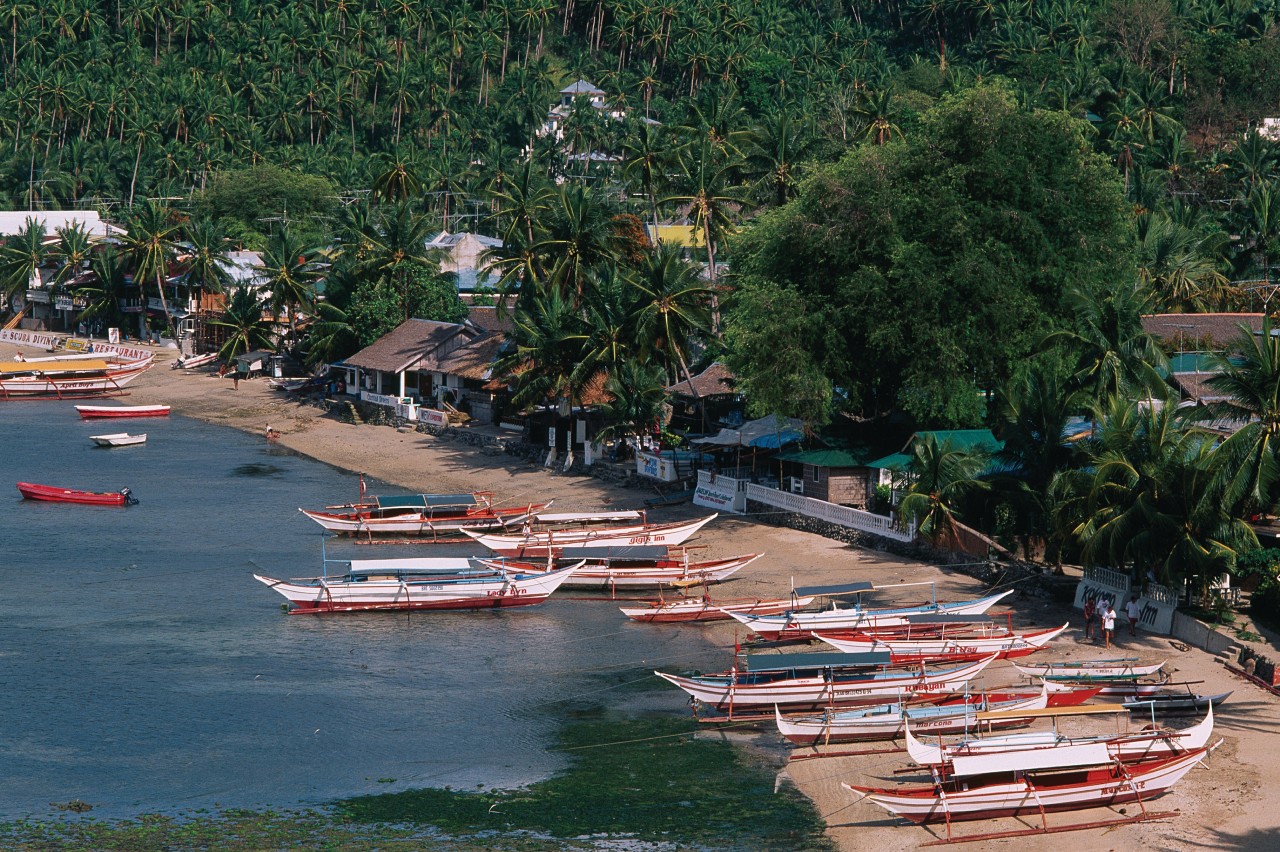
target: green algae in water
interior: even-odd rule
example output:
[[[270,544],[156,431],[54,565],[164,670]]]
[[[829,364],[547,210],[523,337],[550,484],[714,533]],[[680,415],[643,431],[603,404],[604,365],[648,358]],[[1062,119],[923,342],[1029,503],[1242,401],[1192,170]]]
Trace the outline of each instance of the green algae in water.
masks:
[[[562,838],[605,834],[713,848],[815,850],[832,848],[822,833],[824,826],[809,802],[787,786],[775,793],[773,771],[750,763],[727,742],[695,739],[696,722],[666,718],[596,719],[566,724],[558,747],[572,759],[570,767],[555,777],[522,790],[478,793],[428,789],[353,798],[338,804],[339,815],[353,823],[428,824],[454,836],[481,831],[530,832]]]

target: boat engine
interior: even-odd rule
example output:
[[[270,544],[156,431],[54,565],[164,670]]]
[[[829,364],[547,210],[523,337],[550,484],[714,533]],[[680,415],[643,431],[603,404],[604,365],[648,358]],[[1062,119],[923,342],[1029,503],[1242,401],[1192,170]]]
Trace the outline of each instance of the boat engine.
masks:
[[[125,498],[127,504],[132,505],[137,505],[139,501],[132,495],[131,489],[125,487],[120,490],[120,492]]]

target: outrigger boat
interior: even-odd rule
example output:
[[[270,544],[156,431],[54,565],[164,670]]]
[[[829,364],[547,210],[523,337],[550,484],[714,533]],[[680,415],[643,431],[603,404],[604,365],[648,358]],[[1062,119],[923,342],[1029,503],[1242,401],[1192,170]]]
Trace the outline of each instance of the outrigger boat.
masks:
[[[171,369],[194,369],[211,364],[219,358],[218,352],[213,352],[200,355],[194,355],[177,358],[171,365]]]
[[[1163,668],[1165,661],[1154,664],[1139,665],[1136,658],[1121,658],[1117,659],[1082,661],[1058,661],[1039,664],[1014,664],[1018,671],[1030,676],[1044,676],[1056,678],[1121,678],[1153,675]]]
[[[908,721],[915,730],[938,734],[964,733],[976,729],[979,714],[986,711],[1005,711],[1009,713],[994,727],[1005,728],[1030,725],[1031,716],[1016,716],[1018,712],[1044,709],[1048,703],[1049,692],[1043,688],[1039,695],[1004,701],[992,701],[981,695],[965,696],[974,700],[957,704],[945,703],[912,706],[899,703],[882,704],[857,709],[829,710],[819,715],[784,716],[779,708],[775,706],[775,722],[781,735],[793,743],[804,745],[898,739],[905,732]]]
[[[100,447],[118,447],[142,444],[146,442],[147,438],[146,434],[113,433],[113,434],[90,436],[91,440]]]
[[[645,623],[669,623],[729,620],[732,612],[761,615],[785,612],[797,606],[805,606],[814,601],[814,597],[778,599],[725,599],[713,600],[709,595],[689,597],[673,601],[656,601],[643,606],[619,607],[628,618]]]
[[[1132,762],[1104,761],[1102,766],[1092,761],[1080,765],[1062,764],[1041,768],[1020,768],[1017,756],[1001,755],[984,765],[983,773],[971,776],[951,775],[944,778],[936,773],[932,784],[891,789],[844,784],[840,785],[898,816],[918,824],[945,822],[949,827],[951,822],[1013,816],[1034,816],[1052,812],[1114,806],[1138,801],[1142,808],[1142,815],[1110,821],[1115,824],[1170,817],[1174,813],[1147,813],[1144,803],[1165,793],[1211,752],[1206,747],[1175,756],[1166,756]],[[982,839],[1039,834],[1050,831],[1046,822],[1043,827],[984,835]],[[1087,826],[1054,827],[1054,830],[1070,830]]]
[[[995,659],[994,655],[981,661],[950,667],[894,666],[887,653],[867,654],[758,654],[745,656],[743,667],[718,674],[686,677],[660,672],[654,672],[707,706],[732,713],[734,709],[776,705],[816,707],[860,703],[881,703],[885,698],[953,692],[961,689]]]
[[[348,573],[335,577],[304,578],[286,581],[255,574],[255,578],[284,596],[291,604],[290,613],[315,613],[392,610],[488,609],[530,605],[543,602],[579,568],[575,565],[549,572],[530,574],[473,569],[473,560],[461,559],[452,571],[446,565],[420,566],[393,563],[415,562],[420,560],[351,560]]]
[[[951,661],[978,659],[995,653],[1000,660],[1025,656],[1040,650],[1066,630],[1068,626],[1018,633],[1003,627],[995,627],[988,616],[925,615],[907,617],[907,627],[836,634],[822,632],[813,634],[818,639],[842,652],[853,653],[888,651],[895,662],[909,662],[922,660]],[[925,638],[918,635],[929,631],[935,635]]]
[[[999,601],[1012,594],[1013,589],[1001,593],[970,601],[946,603],[932,602],[913,606],[876,609],[864,608],[860,601],[852,606],[839,606],[833,601],[831,608],[818,611],[791,611],[776,615],[729,614],[735,619],[763,638],[772,640],[810,638],[817,633],[827,633],[839,630],[864,630],[907,625],[909,616],[944,615],[951,616],[982,615]],[[799,587],[794,594],[835,597],[903,586],[929,585],[933,583],[913,583],[882,586],[862,582],[833,586]]]
[[[123,387],[135,379],[152,366],[154,356],[127,362],[106,355],[92,358],[70,356],[51,359],[35,359],[27,361],[0,361],[0,399],[41,398],[70,399],[123,394]]]
[[[566,584],[566,588],[596,588],[612,590],[618,588],[657,588],[715,584],[723,581],[763,555],[753,554],[719,560],[690,561],[688,549],[651,545],[627,547],[587,547],[568,550],[573,561],[585,561],[584,565]],[[511,569],[533,572],[547,569],[567,560],[549,558],[544,562],[533,562],[510,558],[502,561]]]
[[[907,751],[913,761],[922,766],[939,767],[943,774],[975,775],[999,766],[1003,758],[1011,758],[1020,769],[1043,768],[1062,765],[1085,763],[1127,762],[1188,752],[1206,746],[1213,732],[1214,723],[1212,707],[1198,724],[1182,730],[1171,730],[1155,727],[1129,733],[1080,737],[1062,736],[1057,729],[1058,717],[1128,713],[1122,706],[1093,705],[1082,707],[1044,709],[1024,716],[1011,716],[1007,710],[979,714],[979,722],[996,722],[1013,718],[1024,719],[1048,716],[1054,720],[1054,730],[1000,736],[968,737],[959,742],[946,745],[929,745],[919,740],[912,730],[917,727],[913,721],[908,720],[906,732]]]
[[[464,530],[465,534],[495,553],[515,558],[555,556],[566,550],[574,551],[586,548],[650,545],[676,546],[682,544],[718,515],[713,514],[696,520],[663,524],[645,524],[594,529],[554,530],[516,535],[492,534]]]
[[[298,510],[328,531],[339,534],[367,536],[393,535],[427,537],[456,536],[466,530],[505,528],[522,523],[538,511],[549,506],[551,502],[512,507],[494,507],[491,492],[473,492],[468,494],[428,494],[381,498],[377,497],[355,504],[327,507],[328,511]]]
[[[112,406],[76,405],[76,409],[82,419],[133,418],[169,416],[171,409],[169,405]]]
[[[1136,712],[1149,712],[1153,714],[1211,708],[1223,703],[1232,693],[1231,691],[1207,696],[1188,692],[1158,693],[1124,702],[1122,706],[1126,709]]]
[[[68,503],[91,505],[123,506],[137,504],[137,500],[132,495],[130,489],[123,488],[115,492],[97,492],[69,489],[24,482],[17,482],[17,488],[25,499],[36,501]]]

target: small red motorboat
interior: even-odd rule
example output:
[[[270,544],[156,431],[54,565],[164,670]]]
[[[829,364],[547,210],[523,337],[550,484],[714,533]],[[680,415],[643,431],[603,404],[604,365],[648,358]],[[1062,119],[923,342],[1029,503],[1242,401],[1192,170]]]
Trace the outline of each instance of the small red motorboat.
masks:
[[[123,418],[150,417],[169,416],[171,408],[169,405],[113,406],[100,406],[78,405],[75,407],[82,419]]]
[[[17,482],[17,488],[25,499],[52,502],[59,502],[96,505],[109,505],[122,506],[135,504],[139,502],[132,495],[130,489],[124,488],[116,492],[94,492],[61,488],[25,482]]]

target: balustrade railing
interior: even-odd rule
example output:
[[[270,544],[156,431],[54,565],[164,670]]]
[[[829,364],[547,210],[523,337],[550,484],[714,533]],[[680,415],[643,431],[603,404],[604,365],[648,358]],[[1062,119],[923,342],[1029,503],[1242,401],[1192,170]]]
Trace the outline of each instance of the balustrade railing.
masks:
[[[909,542],[915,538],[915,525],[911,524],[905,530],[899,526],[895,518],[879,515],[869,512],[771,488],[756,484],[747,484],[745,498],[788,511],[895,540]]]

